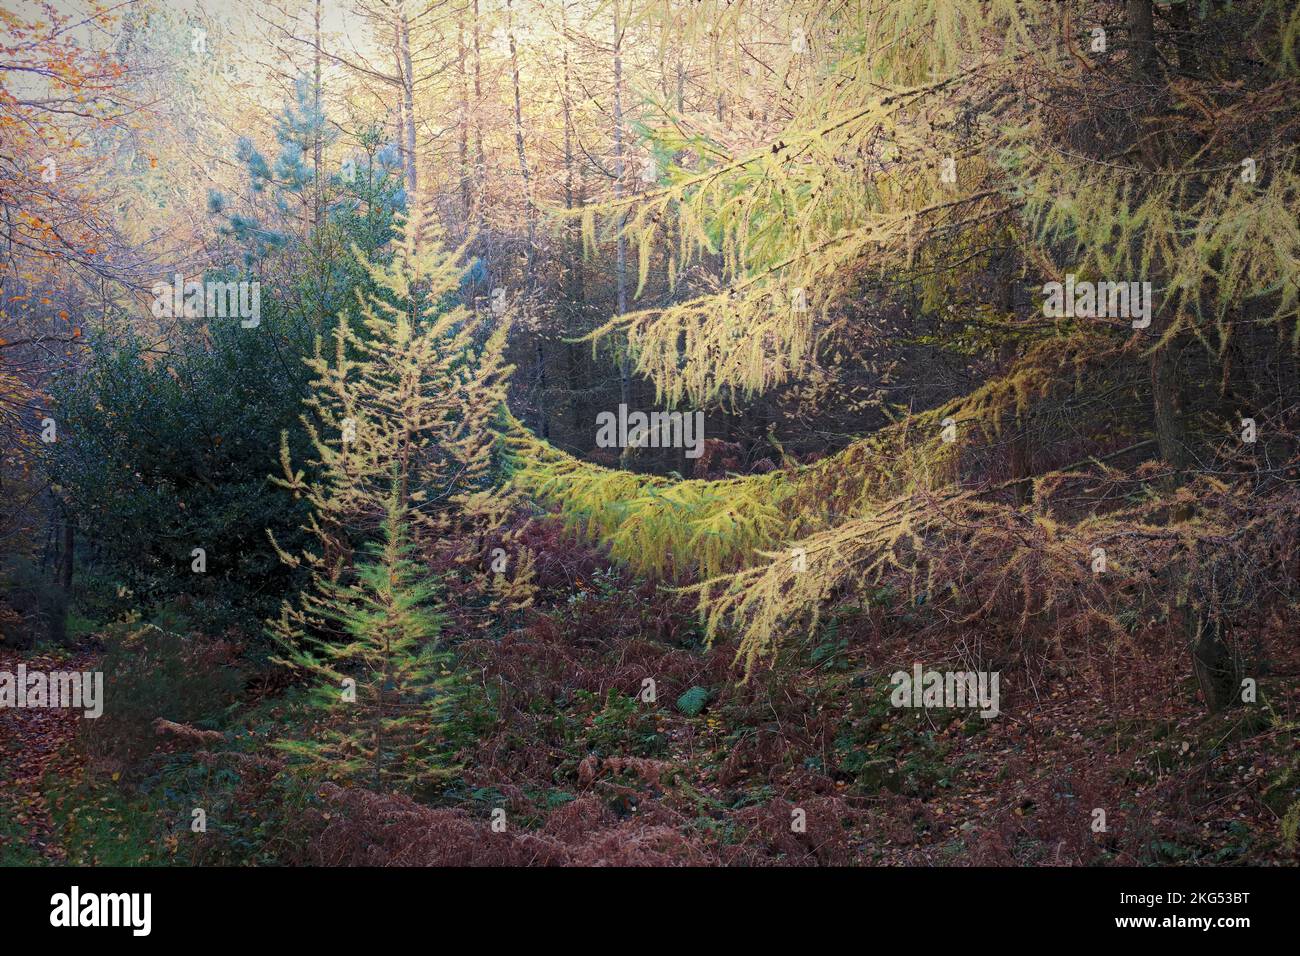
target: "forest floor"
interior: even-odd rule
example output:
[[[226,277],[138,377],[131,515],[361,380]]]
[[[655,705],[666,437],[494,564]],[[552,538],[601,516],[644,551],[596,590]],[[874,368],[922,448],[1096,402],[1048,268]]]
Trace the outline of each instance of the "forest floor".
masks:
[[[48,782],[54,779],[69,780],[80,776],[85,763],[73,743],[81,716],[78,711],[55,708],[0,708],[0,862],[7,864],[63,862],[68,857],[48,799]],[[38,654],[25,656],[0,647],[0,672],[15,673],[19,664],[24,663],[28,671],[91,671],[92,655]]]
[[[692,833],[700,862],[914,865],[1018,865],[1295,863],[1281,835],[1281,818],[1299,798],[1295,736],[1300,708],[1296,649],[1280,639],[1271,649],[1273,672],[1259,680],[1259,704],[1208,715],[1199,700],[1189,658],[1175,641],[1158,642],[1132,660],[1083,662],[1068,670],[1010,660],[1002,667],[1002,713],[988,721],[968,711],[896,709],[890,703],[889,674],[920,660],[927,669],[966,669],[943,631],[926,636],[907,609],[888,615],[850,614],[788,652],[781,663],[739,684],[727,647],[707,650],[648,627],[621,635],[577,615],[485,646],[484,668],[500,680],[501,738],[473,772],[481,787],[497,789],[488,802],[518,806],[545,829],[547,803],[596,801],[586,826],[672,826]],[[658,702],[650,707],[635,696],[647,676],[656,679]],[[645,592],[628,603],[653,608],[654,596]]]
[[[313,864],[610,864],[901,865],[1296,864],[1281,821],[1300,800],[1296,731],[1300,724],[1300,651],[1282,635],[1260,636],[1269,667],[1259,677],[1259,703],[1209,715],[1199,701],[1189,659],[1173,636],[1148,631],[1140,646],[1055,665],[1041,643],[1001,658],[1001,713],[988,721],[970,711],[894,708],[888,675],[919,660],[926,669],[963,669],[972,652],[910,607],[893,607],[885,594],[838,615],[743,682],[729,646],[703,647],[691,610],[652,585],[589,569],[570,580],[573,598],[458,648],[465,673],[475,675],[455,728],[463,769],[448,786],[417,801],[327,785],[298,799],[270,743],[305,727],[299,688],[250,682],[219,723],[220,732],[160,741],[144,713],[138,732],[146,747],[138,761],[111,758],[111,721],[78,730],[78,715],[51,709],[0,713],[0,864],[308,863]],[[87,669],[89,656],[36,654],[24,658],[29,669]],[[196,835],[188,826],[193,806],[206,808],[208,830]],[[19,656],[0,650],[0,670],[15,670]],[[504,810],[505,826],[493,829],[493,813]]]

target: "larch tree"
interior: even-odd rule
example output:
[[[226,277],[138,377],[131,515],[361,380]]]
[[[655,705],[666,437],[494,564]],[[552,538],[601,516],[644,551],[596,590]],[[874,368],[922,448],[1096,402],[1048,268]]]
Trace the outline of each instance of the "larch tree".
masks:
[[[283,662],[320,681],[311,697],[327,724],[319,738],[290,743],[286,749],[320,773],[342,779],[368,778],[377,789],[422,786],[448,770],[440,754],[439,729],[454,689],[445,653],[436,647],[440,618],[432,604],[458,583],[486,598],[493,612],[518,606],[528,599],[530,560],[503,528],[514,503],[499,481],[494,423],[502,408],[509,369],[501,357],[510,322],[501,315],[493,326],[459,302],[464,250],[444,248],[442,231],[417,204],[399,229],[390,262],[362,260],[376,288],[358,302],[359,323],[342,316],[330,353],[320,347],[308,364],[316,376],[303,421],[317,455],[305,468],[295,468],[285,444],[278,484],[307,500],[313,549],[296,556],[279,549],[283,561],[310,569],[311,584],[269,627],[284,652]],[[491,536],[514,567],[487,561],[482,551]],[[427,563],[438,553],[449,559],[439,571]]]
[[[665,107],[644,127],[657,155],[674,157],[653,189],[596,203],[581,211],[589,247],[610,236],[637,248],[636,297],[644,295],[652,263],[664,261],[669,275],[717,256],[723,282],[615,313],[591,338],[622,341],[661,401],[724,404],[752,400],[792,383],[841,380],[898,334],[849,308],[864,297],[901,302],[910,334],[989,356],[992,377],[969,394],[923,411],[880,404],[898,424],[791,479],[763,475],[728,483],[672,482],[604,471],[532,452],[530,481],[641,566],[678,567],[689,554],[719,579],[701,585],[701,609],[716,634],[726,621],[741,627],[741,655],[752,666],[792,623],[816,624],[816,609],[891,572],[908,576],[918,596],[935,588],[934,538],[961,511],[998,523],[963,483],[962,465],[1003,445],[1017,459],[998,516],[1031,505],[1029,460],[1038,455],[1038,474],[1071,464],[1085,448],[1048,440],[1032,450],[1021,431],[1046,406],[1086,408],[1119,389],[1139,398],[1114,413],[1131,446],[1103,445],[1093,453],[1139,463],[1152,447],[1169,473],[1152,494],[1168,505],[1129,516],[1185,543],[1187,557],[1168,567],[1169,613],[1186,621],[1206,700],[1217,708],[1232,681],[1219,631],[1230,568],[1217,516],[1179,500],[1197,448],[1203,462],[1252,405],[1284,409],[1286,393],[1268,397],[1246,369],[1266,359],[1276,344],[1300,342],[1295,87],[1300,12],[1278,0],[1228,5],[1083,4],[1011,0],[863,0],[843,5],[738,3],[681,12],[671,3],[646,3],[638,17],[680,23],[685,40],[711,44],[721,74],[715,114]],[[1147,315],[1051,314],[1044,293],[1077,280],[1152,289]],[[1049,586],[1003,581],[1029,624]],[[1247,63],[1218,38],[1245,35],[1255,55]],[[796,567],[772,546],[783,542],[806,558]],[[759,110],[745,110],[747,87],[758,91]],[[1205,375],[1173,380],[1190,363]],[[731,577],[729,560],[751,565]]]

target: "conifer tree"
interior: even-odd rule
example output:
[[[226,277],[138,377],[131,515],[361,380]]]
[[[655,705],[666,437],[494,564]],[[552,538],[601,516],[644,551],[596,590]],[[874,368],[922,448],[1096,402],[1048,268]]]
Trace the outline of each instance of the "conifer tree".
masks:
[[[496,469],[494,422],[502,407],[509,368],[501,357],[509,325],[504,315],[493,328],[457,300],[464,269],[460,250],[446,250],[432,221],[417,203],[399,228],[390,263],[379,263],[356,252],[375,287],[358,298],[359,325],[344,314],[335,330],[332,357],[319,342],[308,364],[315,376],[303,421],[316,455],[306,468],[294,468],[286,442],[282,444],[283,476],[272,480],[307,501],[312,548],[294,556],[275,545],[283,561],[310,569],[311,582],[297,603],[286,603],[269,630],[285,652],[281,661],[323,682],[311,699],[327,718],[328,729],[317,741],[289,743],[284,748],[328,776],[387,789],[416,787],[446,772],[437,735],[452,695],[446,657],[434,649],[439,632],[435,598],[444,599],[455,579],[458,594],[506,595],[495,607],[517,607],[532,571],[528,555],[519,555],[509,575],[473,571],[477,550],[489,534],[509,545],[509,535],[499,532],[513,505]],[[425,569],[420,561],[462,543],[470,550],[442,576]]]
[[[418,787],[439,780],[449,772],[449,757],[437,731],[448,716],[457,694],[448,651],[437,649],[441,617],[433,606],[437,587],[413,558],[413,547],[409,539],[410,514],[401,505],[396,471],[379,540],[366,544],[351,573],[337,580],[319,579],[316,589],[302,596],[304,611],[340,628],[346,636],[341,642],[306,633],[288,653],[287,662],[321,679],[308,697],[313,707],[330,718],[317,739],[281,743],[282,749],[330,778],[365,781],[376,791]]]
[[[588,339],[618,341],[665,404],[722,405],[774,395],[797,381],[815,410],[829,380],[838,391],[897,341],[897,322],[953,355],[977,357],[995,372],[979,388],[925,409],[872,399],[892,423],[813,466],[719,481],[674,481],[596,467],[520,433],[521,481],[637,571],[702,578],[694,587],[710,637],[734,626],[747,667],[775,651],[784,632],[816,628],[820,609],[891,578],[919,601],[930,601],[943,575],[965,576],[961,562],[944,567],[944,545],[960,555],[969,542],[944,537],[956,514],[968,514],[963,527],[1015,526],[1020,509],[1051,490],[1046,473],[1078,465],[1053,418],[1124,389],[1136,408],[1109,406],[1142,441],[1117,448],[1110,435],[1091,438],[1105,459],[1159,457],[1164,508],[1129,515],[1138,525],[1205,538],[1213,510],[1186,485],[1259,466],[1221,463],[1256,441],[1250,409],[1295,407],[1294,356],[1272,386],[1260,370],[1282,343],[1300,344],[1299,168],[1293,144],[1300,9],[1280,0],[1228,4],[1088,3],[1035,0],[858,0],[844,5],[796,2],[775,18],[765,0],[736,0],[722,17],[707,3],[670,22],[681,40],[732,43],[769,68],[737,82],[762,96],[761,119],[718,106],[715,122],[666,96],[646,106],[636,127],[656,160],[649,188],[571,210],[589,251],[610,238],[637,246],[639,309],[617,309]],[[1222,622],[1238,611],[1225,600],[1220,567],[1252,564],[1187,549],[1188,560],[1168,569],[1169,617],[1182,619],[1202,690],[1211,709],[1234,702],[1238,675]],[[1013,535],[1001,576],[964,593],[1019,595],[1018,628],[1057,612],[1056,590],[1026,577],[1027,551]],[[1146,305],[1061,311],[1044,299],[1051,285],[1073,285],[1074,278],[1145,290]],[[1012,478],[977,494],[963,485],[1001,451]],[[1249,64],[1232,57],[1223,37],[1241,35],[1258,54]],[[1041,501],[1045,555],[1065,537]],[[646,294],[654,263],[663,263],[672,295]],[[1089,624],[1121,632],[1117,617],[1083,617]],[[1223,443],[1239,421],[1253,436]],[[717,260],[720,282],[698,281]],[[1269,488],[1259,477],[1243,498]]]

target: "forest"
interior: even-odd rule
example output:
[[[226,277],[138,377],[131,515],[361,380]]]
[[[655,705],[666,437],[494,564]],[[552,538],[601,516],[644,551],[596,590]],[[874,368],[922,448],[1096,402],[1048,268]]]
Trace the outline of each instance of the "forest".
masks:
[[[1300,10],[1292,0],[6,0],[0,11],[0,865],[11,867],[529,867],[1284,867],[1300,860]]]

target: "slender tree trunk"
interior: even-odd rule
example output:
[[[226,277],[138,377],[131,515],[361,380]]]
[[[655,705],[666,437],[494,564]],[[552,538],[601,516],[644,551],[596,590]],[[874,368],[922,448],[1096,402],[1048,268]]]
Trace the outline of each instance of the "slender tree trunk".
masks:
[[[410,21],[403,2],[399,2],[398,10],[399,16],[399,46],[401,65],[402,92],[406,122],[407,181],[409,193],[413,196],[417,193],[416,135],[416,124],[414,108],[414,80],[412,68]]]
[[[1131,52],[1131,65],[1136,75],[1146,77],[1155,63],[1155,42],[1152,0],[1127,0],[1126,16]]]
[[[481,41],[479,0],[473,0],[473,20],[472,27],[473,61],[474,121],[477,186],[480,196],[477,206],[478,225],[480,232],[483,227],[483,204],[481,197],[486,175],[486,156],[484,151],[482,125],[481,52]]]
[[[562,44],[562,81],[561,100],[563,117],[564,181],[565,209],[571,213],[575,209],[572,91],[569,27],[566,2],[561,3]],[[566,300],[567,332],[566,338],[573,338],[581,324],[580,311],[583,294],[583,270],[580,225],[571,214],[566,220],[565,266],[565,279],[563,285]],[[570,341],[565,343],[566,374],[570,406],[570,419],[575,432],[582,428],[582,410],[580,398],[582,392],[580,346]]]
[[[1186,463],[1186,433],[1183,417],[1182,398],[1177,368],[1180,346],[1177,341],[1171,341],[1151,355],[1149,366],[1151,380],[1153,425],[1162,458],[1170,465],[1174,473],[1173,482],[1178,483]],[[1135,89],[1154,86],[1158,81],[1152,0],[1126,0],[1126,24],[1129,37],[1129,67]],[[1173,318],[1162,308],[1153,319],[1151,332],[1158,338],[1167,331]],[[1160,155],[1147,157],[1154,166],[1161,162]]]
[[[1184,471],[1188,465],[1187,434],[1184,411],[1184,400],[1178,368],[1178,361],[1181,350],[1179,343],[1175,341],[1153,353],[1150,360],[1150,369],[1153,399],[1153,422],[1161,457],[1171,466],[1173,484],[1181,483]],[[1164,325],[1168,325],[1168,317]]]
[[[518,162],[525,200],[525,213],[528,243],[526,255],[528,278],[531,283],[535,241],[536,211],[532,193],[532,180],[527,158],[522,111],[520,74],[513,17],[513,0],[507,0],[507,31],[512,79],[514,107],[514,135]]]
[[[1205,614],[1203,607],[1199,609],[1189,607],[1186,619],[1187,638],[1192,654],[1195,674],[1210,712],[1215,713],[1237,703],[1240,676],[1237,663],[1224,638],[1222,622]]]
[[[1169,488],[1181,484],[1190,461],[1184,395],[1179,366],[1188,343],[1185,336],[1177,336],[1153,353],[1150,360],[1153,424],[1161,456],[1171,469]],[[1209,709],[1213,712],[1231,704],[1235,691],[1235,662],[1224,638],[1222,623],[1213,614],[1204,595],[1199,590],[1188,598],[1185,620],[1186,636],[1196,675]],[[1126,0],[1126,17],[1130,46],[1130,62],[1135,90],[1160,83],[1152,0]],[[1152,323],[1152,332],[1158,338],[1165,334],[1175,318],[1167,309],[1158,309]],[[1186,521],[1191,515],[1190,508],[1180,507],[1170,515],[1171,524]],[[1164,144],[1152,142],[1156,154],[1150,158],[1153,166],[1164,164]],[[1194,66],[1194,59],[1179,65]]]
[[[613,112],[614,128],[614,200],[622,200],[624,193],[623,179],[625,166],[622,98],[622,27],[618,0],[613,6],[613,52],[614,98]],[[626,240],[623,230],[624,214],[620,207],[616,219],[616,314],[621,316],[627,312]],[[624,405],[631,406],[631,377],[630,356],[625,352],[619,359],[620,399]],[[623,463],[627,462],[629,448],[621,449],[620,457]]]
[[[526,237],[525,262],[525,281],[526,299],[530,301],[533,287],[536,245],[536,207],[534,202],[532,178],[528,163],[522,111],[521,86],[517,44],[513,15],[513,0],[507,0],[507,35],[510,59],[514,109],[514,136],[525,205]],[[546,402],[546,369],[544,340],[539,330],[535,339],[535,372],[538,431],[544,438],[549,437],[549,423]]]
[[[70,591],[72,585],[74,568],[75,526],[70,515],[65,514],[63,525],[63,549],[60,573],[60,585],[65,592]]]
[[[479,241],[480,257],[490,265],[493,255],[493,240],[486,228],[485,197],[487,186],[487,158],[484,145],[483,129],[482,68],[480,9],[480,0],[473,0],[472,34],[473,68],[475,175],[475,226]]]
[[[469,158],[469,135],[468,128],[470,120],[469,83],[467,58],[468,54],[465,36],[465,27],[462,12],[457,21],[458,62],[460,78],[460,120],[458,134],[459,184],[461,197],[463,221],[467,230],[472,219]]]
[[[314,228],[319,231],[323,217],[323,198],[321,182],[322,164],[322,130],[320,121],[321,113],[321,87],[322,83],[321,60],[321,0],[316,0],[314,11],[314,75],[313,94],[315,131],[313,138],[314,202]]]
[[[401,157],[403,170],[407,174],[409,187],[409,172],[410,158],[408,154],[406,143],[407,116],[404,97],[399,94],[397,102],[398,115],[397,122],[397,147]]]

